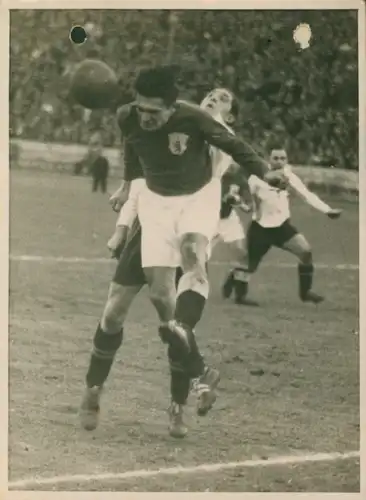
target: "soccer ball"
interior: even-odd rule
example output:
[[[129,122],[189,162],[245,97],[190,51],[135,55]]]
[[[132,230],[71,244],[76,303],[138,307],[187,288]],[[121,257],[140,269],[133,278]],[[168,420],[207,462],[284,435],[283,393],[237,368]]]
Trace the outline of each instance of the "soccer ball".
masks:
[[[111,108],[116,107],[120,95],[120,91],[116,74],[108,65],[101,61],[93,59],[87,59],[78,64],[72,73],[70,83],[70,96],[74,101],[84,107],[92,110],[96,109]]]

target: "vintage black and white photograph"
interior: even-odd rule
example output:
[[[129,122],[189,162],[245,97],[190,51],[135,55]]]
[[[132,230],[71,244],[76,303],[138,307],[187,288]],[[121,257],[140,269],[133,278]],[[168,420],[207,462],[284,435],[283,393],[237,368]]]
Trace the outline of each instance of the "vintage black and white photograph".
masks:
[[[10,490],[113,492],[360,492],[359,255],[359,136],[359,19],[361,4],[344,3],[344,9],[259,9],[226,9],[208,1],[197,10],[19,8],[10,10],[9,103],[9,154],[10,216],[8,485]]]

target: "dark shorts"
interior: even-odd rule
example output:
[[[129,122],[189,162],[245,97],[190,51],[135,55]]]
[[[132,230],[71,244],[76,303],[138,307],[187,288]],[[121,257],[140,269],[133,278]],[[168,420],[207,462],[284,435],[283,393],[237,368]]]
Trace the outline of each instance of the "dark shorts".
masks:
[[[281,226],[275,227],[263,227],[255,221],[252,221],[247,232],[247,243],[249,267],[253,272],[257,267],[262,259],[270,249],[273,246],[280,248],[294,236],[298,234],[298,230],[291,224],[288,218]]]
[[[143,286],[146,282],[145,275],[142,267],[141,256],[141,227],[137,218],[132,227],[125,245],[120,256],[114,276],[112,281],[123,286]]]

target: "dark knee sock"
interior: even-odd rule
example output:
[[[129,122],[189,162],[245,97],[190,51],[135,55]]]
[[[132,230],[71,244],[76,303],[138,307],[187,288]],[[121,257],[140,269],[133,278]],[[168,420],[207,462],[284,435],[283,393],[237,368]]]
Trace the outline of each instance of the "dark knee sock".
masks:
[[[206,300],[200,293],[190,290],[186,290],[179,295],[177,299],[175,318],[178,321],[188,326],[193,329],[201,318],[206,301]],[[176,273],[176,288],[178,288],[179,282],[184,273],[182,268],[178,267]],[[208,274],[208,264],[206,261],[205,268]]]
[[[187,357],[186,364],[186,368],[187,372],[191,378],[196,378],[203,374],[206,366],[203,355],[201,354],[198,346],[196,340],[194,332],[191,333],[190,340],[190,352]]]
[[[232,270],[233,281],[236,299],[243,300],[246,296],[248,292],[249,286],[249,273],[247,268],[243,267],[237,267]]]
[[[204,359],[199,350],[194,334],[192,332],[190,340],[191,350],[189,354],[183,354],[174,350],[171,346],[168,350],[168,356],[170,368],[171,380],[171,396],[173,401],[179,404],[185,404],[189,394],[191,379],[197,378],[205,372],[205,364]]]
[[[100,386],[104,383],[108,376],[116,353],[122,342],[123,336],[123,328],[118,334],[108,334],[104,332],[99,323],[93,340],[93,348],[86,379],[88,387]]]
[[[191,381],[188,375],[182,371],[177,371],[171,370],[170,375],[171,376],[170,385],[171,397],[172,401],[180,405],[185,405],[187,401],[189,395],[190,389],[190,385]]]
[[[191,378],[196,378],[203,374],[206,366],[205,363],[204,358],[200,352],[195,336],[194,332],[191,330],[187,332],[189,336],[190,351],[189,353],[185,353],[171,345],[168,349],[168,358],[171,371],[176,371],[187,374]]]
[[[194,329],[197,324],[200,320],[205,306],[206,300],[204,296],[192,290],[186,290],[179,295],[177,299],[175,315],[175,319],[182,324],[187,325],[190,329]]]
[[[311,290],[312,286],[313,279],[314,267],[312,263],[308,264],[299,263],[298,267],[299,283],[299,294],[301,299],[305,298],[308,292]]]

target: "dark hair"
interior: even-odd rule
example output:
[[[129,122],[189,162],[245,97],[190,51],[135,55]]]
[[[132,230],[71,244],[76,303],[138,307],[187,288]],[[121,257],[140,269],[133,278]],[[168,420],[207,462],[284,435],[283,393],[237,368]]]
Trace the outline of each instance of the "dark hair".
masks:
[[[156,98],[162,98],[166,104],[170,105],[178,98],[178,91],[176,84],[175,72],[173,67],[165,66],[159,66],[157,67],[141,70],[135,82],[134,87],[137,93],[145,97]]]
[[[268,152],[268,154],[271,154],[273,150],[282,150],[286,151],[286,146],[283,142],[277,141],[271,142],[270,140],[268,147],[267,146]]]

